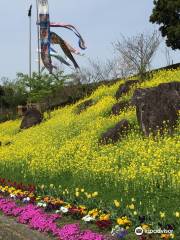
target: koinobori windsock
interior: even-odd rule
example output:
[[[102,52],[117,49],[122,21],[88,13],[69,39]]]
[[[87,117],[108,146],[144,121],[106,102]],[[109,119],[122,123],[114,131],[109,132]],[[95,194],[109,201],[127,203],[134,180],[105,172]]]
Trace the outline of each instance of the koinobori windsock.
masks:
[[[45,68],[50,72],[48,73],[52,73],[54,66],[52,65],[52,61],[51,56],[56,57],[60,62],[65,64],[68,65],[66,61],[63,61],[63,57],[62,57],[58,54],[52,54],[52,49],[51,44],[58,44],[61,48],[66,56],[73,64],[75,68],[79,68],[79,67],[74,58],[72,54],[80,54],[80,52],[74,48],[68,43],[55,33],[50,30],[51,27],[59,27],[68,29],[75,33],[75,34],[79,39],[79,47],[84,50],[86,49],[85,44],[85,43],[82,37],[75,27],[69,24],[65,24],[61,23],[57,24],[53,23],[50,23],[48,0],[38,0],[38,9],[39,19],[40,31],[41,51],[41,58]]]
[[[46,0],[39,0],[38,3],[39,22],[40,28],[40,32],[41,50],[41,58],[44,65],[48,70],[51,74],[53,69],[50,53],[50,23],[49,12],[48,1]]]

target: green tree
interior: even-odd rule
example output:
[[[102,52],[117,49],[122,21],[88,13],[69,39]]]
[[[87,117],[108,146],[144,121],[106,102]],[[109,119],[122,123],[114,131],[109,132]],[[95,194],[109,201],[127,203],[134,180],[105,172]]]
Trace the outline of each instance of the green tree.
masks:
[[[18,105],[22,105],[26,103],[27,96],[26,92],[25,92],[23,87],[19,85],[16,81],[11,81],[8,79],[4,79],[3,81],[3,85],[2,87],[3,91],[3,95],[1,96],[1,100],[3,107],[4,107],[13,111],[14,113],[16,110],[16,106]]]
[[[26,99],[30,102],[37,102],[46,100],[46,102],[50,100],[48,99],[51,97],[53,97],[53,95],[57,90],[63,86],[64,82],[68,79],[68,75],[63,75],[63,72],[58,72],[54,75],[45,74],[41,74],[40,77],[37,73],[33,73],[31,79],[29,76],[22,73],[18,73],[17,76],[17,84],[22,87],[27,94],[28,94],[28,99]]]
[[[180,0],[154,0],[154,5],[155,5],[153,9],[152,14],[150,17],[150,22],[159,24],[160,26],[159,30],[160,30],[163,37],[167,37],[166,42],[167,46],[171,47],[173,49],[180,49]]]

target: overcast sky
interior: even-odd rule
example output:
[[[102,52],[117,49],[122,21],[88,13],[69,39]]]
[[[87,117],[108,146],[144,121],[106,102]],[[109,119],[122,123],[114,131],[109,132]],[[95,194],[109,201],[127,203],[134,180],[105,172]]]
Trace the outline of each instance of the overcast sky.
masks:
[[[142,32],[151,32],[159,27],[148,22],[153,6],[153,0],[49,0],[50,16],[52,22],[65,22],[70,23],[76,26],[84,38],[88,48],[85,52],[86,56],[77,59],[81,66],[87,65],[87,57],[103,60],[111,57],[113,54],[112,44],[111,43],[120,38],[121,34],[128,36],[132,36]],[[0,78],[4,76],[12,78],[15,78],[17,72],[28,73],[28,40],[29,24],[27,14],[29,6],[32,2],[33,6],[32,39],[32,53],[33,71],[37,70],[37,55],[36,12],[36,7],[35,0],[16,0],[10,1],[4,0],[0,0],[0,29],[1,33],[0,46],[0,54],[1,58],[0,63]],[[164,44],[162,44],[161,48],[154,59],[153,66],[155,68],[166,65],[166,61],[164,51]],[[56,32],[74,45],[77,45],[76,37],[70,32],[60,29],[56,29]],[[180,51],[171,51],[171,57],[174,63],[180,62]]]

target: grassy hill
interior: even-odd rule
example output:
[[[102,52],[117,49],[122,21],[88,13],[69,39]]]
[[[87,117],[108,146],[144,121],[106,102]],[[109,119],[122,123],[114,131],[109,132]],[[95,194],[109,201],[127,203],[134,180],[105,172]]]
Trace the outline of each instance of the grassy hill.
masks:
[[[131,214],[135,218],[136,213],[143,215],[151,215],[151,220],[158,221],[160,213],[165,211],[168,221],[174,221],[174,213],[179,210],[178,206],[180,194],[180,123],[178,126],[176,132],[173,136],[169,136],[159,137],[156,139],[144,137],[139,130],[136,117],[135,108],[131,107],[117,116],[111,115],[111,108],[116,102],[114,96],[119,86],[124,81],[120,81],[110,86],[101,86],[87,98],[82,100],[75,104],[61,108],[51,113],[51,119],[46,119],[42,124],[27,130],[19,131],[20,120],[7,122],[0,124],[0,140],[3,144],[0,148],[0,176],[15,181],[27,183],[33,183],[40,187],[38,191],[59,196],[61,194],[65,195],[68,200],[75,200],[92,207],[101,206],[111,209],[115,199],[121,202],[120,212]],[[104,146],[99,144],[99,139],[102,133],[114,125],[123,118],[125,118],[135,125],[135,129],[126,137],[122,141]],[[153,78],[140,84],[137,86],[143,88],[156,86],[161,83],[175,81],[180,81],[180,69],[175,70],[164,70],[154,73]],[[95,104],[80,114],[76,114],[78,104],[88,99],[93,99]],[[122,100],[130,99],[134,91],[135,87],[127,95],[123,95]],[[79,191],[80,196],[75,196],[76,188],[83,189]],[[98,192],[98,196],[93,199],[92,192]],[[133,203],[135,206],[131,208],[126,208]],[[10,146],[5,144],[11,142]]]

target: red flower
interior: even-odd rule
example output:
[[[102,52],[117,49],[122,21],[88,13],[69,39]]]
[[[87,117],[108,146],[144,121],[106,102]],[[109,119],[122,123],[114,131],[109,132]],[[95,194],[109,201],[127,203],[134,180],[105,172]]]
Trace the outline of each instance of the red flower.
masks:
[[[111,227],[112,226],[112,222],[109,220],[98,220],[97,222],[96,220],[96,225],[101,229],[106,229]]]

